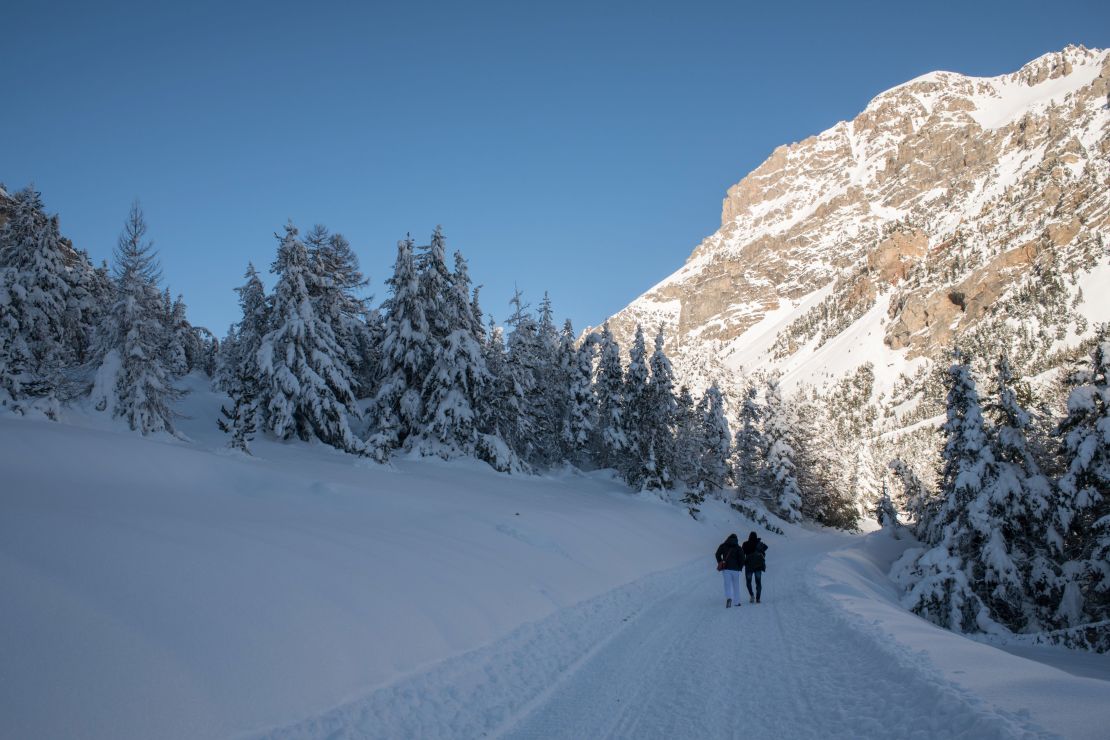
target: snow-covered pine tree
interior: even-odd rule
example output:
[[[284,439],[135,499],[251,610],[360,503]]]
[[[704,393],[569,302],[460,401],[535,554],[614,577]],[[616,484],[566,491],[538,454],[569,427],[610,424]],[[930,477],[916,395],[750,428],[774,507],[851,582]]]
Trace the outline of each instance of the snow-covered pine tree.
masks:
[[[796,431],[793,441],[794,457],[801,500],[801,514],[824,525],[853,531],[858,525],[857,499],[854,482],[842,462],[844,445],[851,442],[837,437],[834,424],[829,417],[829,409],[821,396],[813,391],[807,399],[805,392],[795,394],[795,400],[798,405],[795,416],[806,421]]]
[[[438,310],[442,327],[450,329],[434,348],[433,362],[423,388],[424,404],[427,416],[419,445],[423,454],[436,454],[444,458],[473,455],[477,452],[480,421],[477,406],[491,380],[486,365],[482,347],[477,337],[470,305],[471,296],[470,279],[462,254],[455,253],[456,270],[450,274]],[[438,242],[436,250],[441,251],[444,243],[442,232],[438,227],[432,242]]]
[[[171,376],[175,378],[179,378],[187,374],[189,369],[184,336],[189,329],[184,316],[184,303],[180,304],[182,326],[178,325],[177,307],[171,299],[170,291],[167,286],[163,292],[162,303],[163,341],[164,363]]]
[[[758,391],[754,384],[750,384],[745,387],[739,413],[737,434],[735,444],[734,482],[741,497],[766,499],[770,495],[769,484],[766,473],[766,460],[767,446],[763,431],[764,410],[758,400]]]
[[[594,362],[599,342],[596,333],[586,336],[574,352],[573,363],[569,380],[569,399],[567,415],[563,433],[564,442],[570,453],[568,458],[571,463],[581,467],[597,462],[591,456],[590,442],[594,435],[598,421],[597,397],[594,392],[593,383]]]
[[[696,415],[700,421],[700,432],[697,436],[701,446],[698,455],[699,460],[694,486],[702,492],[718,491],[726,486],[729,470],[729,461],[732,445],[732,437],[725,414],[723,396],[714,383],[706,390],[696,409]]]
[[[261,405],[265,429],[281,439],[289,439],[295,436],[303,440],[317,439],[338,449],[357,454],[365,453],[365,445],[352,432],[349,419],[358,416],[345,354],[336,340],[329,323],[315,313],[309,287],[314,277],[305,245],[298,237],[298,229],[290,221],[279,238],[277,255],[271,269],[278,277],[272,296],[271,328],[263,339],[258,354]]]
[[[651,373],[646,389],[646,404],[642,420],[643,432],[648,438],[654,453],[654,467],[645,467],[644,487],[671,489],[676,484],[675,465],[676,455],[675,444],[676,402],[674,394],[674,370],[665,353],[663,329],[661,325],[654,340],[654,349],[649,362]]]
[[[575,412],[574,388],[576,379],[578,361],[575,336],[571,319],[566,319],[559,335],[555,359],[553,381],[556,385],[554,389],[554,408],[558,425],[558,434],[559,450],[558,459],[560,463],[572,462],[579,459],[579,446],[576,442],[577,433],[573,432],[574,426],[572,416]]]
[[[219,421],[220,429],[233,435],[229,446],[249,454],[249,444],[258,426],[262,396],[260,384],[259,350],[269,329],[269,308],[263,284],[253,264],[249,263],[245,274],[246,282],[236,289],[242,313],[242,319],[232,327],[225,345],[221,384],[234,403],[231,410],[220,408],[225,420]]]
[[[504,472],[523,470],[525,466],[515,452],[516,439],[523,401],[506,366],[506,355],[503,331],[491,317],[483,351],[486,366],[490,379],[484,388],[477,406],[479,413],[478,457],[491,465],[494,469]]]
[[[1065,527],[1058,517],[1060,508],[1056,490],[1041,470],[1030,447],[1031,416],[1018,402],[1017,383],[1007,358],[1003,356],[995,366],[993,400],[985,409],[993,424],[988,433],[998,473],[991,487],[985,492],[987,513],[992,523],[992,532],[981,555],[985,568],[983,580],[991,588],[982,595],[993,617],[1013,631],[1025,632],[1038,631],[1054,622],[1053,613],[1059,602],[1063,587],[1057,564],[1063,552]]]
[[[977,390],[969,365],[958,356],[948,372],[947,419],[942,428],[945,436],[944,463],[940,486],[943,498],[937,515],[925,521],[919,536],[926,541],[926,549],[915,548],[906,552],[895,565],[892,575],[907,591],[902,604],[938,625],[958,632],[998,631],[998,627],[981,595],[991,588],[984,581],[988,565],[983,558],[984,550],[997,549],[991,540],[998,523],[990,516],[989,495],[998,478],[996,462],[991,451]]]
[[[76,361],[79,347],[86,343],[85,329],[70,312],[70,305],[75,296],[80,271],[90,269],[60,236],[57,217],[48,217],[44,212],[40,194],[28,186],[11,197],[7,219],[0,228],[0,378],[0,400],[19,409],[18,399],[43,398],[48,413],[52,413],[64,370]]]
[[[304,237],[315,279],[310,286],[317,314],[329,323],[350,367],[356,395],[368,392],[374,381],[380,359],[380,336],[376,333],[372,313],[368,307],[368,300],[358,295],[369,283],[360,270],[358,259],[346,238],[340,233],[331,234],[325,226],[317,225]]]
[[[171,373],[165,363],[166,332],[163,318],[162,297],[158,287],[160,271],[152,242],[146,240],[147,226],[137,200],[132,206],[115,251],[116,304],[106,316],[100,364],[93,390],[93,399],[98,409],[110,411],[114,416],[125,418],[131,429],[146,434],[163,431],[174,432],[172,404],[184,394],[172,384]]]
[[[548,466],[550,462],[551,435],[558,423],[549,418],[546,389],[542,387],[545,351],[537,323],[524,302],[520,291],[516,291],[510,303],[512,312],[506,322],[510,330],[506,342],[507,350],[504,368],[508,382],[508,392],[517,399],[520,411],[511,438],[507,440],[520,457],[531,465]]]
[[[599,342],[599,354],[595,385],[598,413],[593,444],[593,455],[599,467],[622,469],[629,454],[629,441],[625,433],[624,408],[623,402],[624,376],[620,358],[620,349],[606,322],[603,328]]]
[[[485,328],[485,314],[481,307],[479,297],[482,285],[478,285],[472,289],[470,303],[470,309],[475,335],[479,342],[484,345],[488,338],[488,335]],[[456,273],[459,269],[459,265],[456,261]]]
[[[115,285],[107,261],[94,268],[85,251],[76,251],[71,274],[75,279],[74,288],[70,291],[67,306],[67,314],[75,327],[76,377],[80,379],[81,394],[88,393],[87,374],[88,366],[96,361],[99,344],[98,334],[106,322],[105,315],[115,303]]]
[[[622,474],[628,484],[634,488],[645,488],[649,485],[659,489],[660,484],[655,478],[656,469],[651,431],[648,427],[650,412],[650,402],[648,386],[649,370],[645,339],[641,325],[638,325],[629,352],[629,362],[625,372],[622,396],[624,435],[628,442],[628,452]]]
[[[848,489],[851,493],[850,502],[856,510],[856,518],[871,514],[879,504],[882,493],[882,484],[878,466],[873,453],[874,443],[873,436],[865,432],[859,436],[851,463]]]
[[[875,519],[882,528],[892,534],[894,539],[900,539],[899,532],[901,527],[896,510],[885,483],[884,483],[877,503],[872,513]]]
[[[186,373],[196,370],[205,370],[207,348],[203,336],[207,331],[199,327],[195,327],[188,321],[186,305],[183,296],[179,294],[175,300],[171,312],[171,322],[176,341],[184,349],[185,367]]]
[[[400,448],[411,435],[419,433],[425,416],[421,391],[434,350],[420,290],[419,276],[416,267],[412,237],[399,241],[393,274],[387,282],[392,296],[383,303],[382,381],[378,388],[373,405],[373,430],[368,442],[376,459],[385,463],[393,450]]]
[[[909,525],[916,531],[926,531],[928,527],[926,522],[934,516],[939,505],[939,501],[926,486],[920,478],[906,462],[899,458],[890,460],[889,467],[901,484],[902,492],[900,497],[902,511],[910,517]]]
[[[766,441],[766,470],[775,509],[787,522],[798,522],[801,518],[801,498],[794,459],[795,451],[793,442],[795,421],[790,408],[783,399],[778,381],[773,378],[767,382],[764,433]]]
[[[695,504],[701,504],[700,493],[694,489],[700,457],[700,452],[706,446],[701,437],[702,431],[702,419],[698,416],[692,396],[687,386],[682,384],[675,399],[675,443],[674,470],[676,479],[685,483],[689,495],[693,495]]]
[[[446,261],[446,240],[441,226],[437,226],[428,245],[418,249],[414,258],[417,270],[420,300],[427,320],[429,341],[432,347],[436,346],[454,329],[452,312],[447,305],[448,297],[451,291],[451,276]],[[432,364],[429,358],[428,368]]]
[[[1067,583],[1058,612],[1059,618],[1069,626],[1110,619],[1110,384],[1110,327],[1103,325],[1098,328],[1089,360],[1069,377],[1071,388],[1067,401],[1067,415],[1057,428],[1065,470],[1058,483],[1063,499],[1064,520],[1067,527],[1064,544],[1064,575]],[[1108,649],[1110,640],[1103,640],[1102,649]]]
[[[534,373],[536,381],[535,392],[531,404],[535,435],[537,439],[537,463],[544,467],[551,467],[565,459],[562,437],[563,422],[567,411],[569,386],[560,352],[560,334],[555,324],[550,296],[545,292],[538,311],[535,324],[536,338],[536,357]]]
[[[220,413],[223,418],[217,418],[217,425],[220,430],[232,435],[227,447],[250,455],[249,443],[253,440],[256,429],[255,420],[257,416],[256,410],[249,401],[247,396],[241,392],[231,395],[233,401],[231,411],[221,404]],[[239,381],[246,381],[244,377]]]
[[[474,339],[482,346],[485,341],[486,335],[482,312],[478,300],[478,294],[481,286],[472,286],[468,263],[460,251],[455,251],[453,255],[454,263],[454,268],[451,274],[452,293],[451,300],[453,313],[457,314],[460,325],[466,328]]]

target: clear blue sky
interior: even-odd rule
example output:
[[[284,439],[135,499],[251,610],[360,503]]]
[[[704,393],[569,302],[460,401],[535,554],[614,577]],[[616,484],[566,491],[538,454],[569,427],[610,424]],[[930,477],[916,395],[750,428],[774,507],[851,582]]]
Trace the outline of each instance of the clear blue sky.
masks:
[[[290,217],[304,229],[318,222],[349,236],[380,300],[398,239],[410,231],[422,242],[442,223],[451,249],[462,249],[483,292],[483,306],[502,320],[515,282],[533,304],[549,289],[559,318],[570,316],[578,329],[602,320],[681,265],[693,246],[717,228],[723,191],[760,163],[776,145],[796,141],[853,116],[883,89],[935,69],[994,76],[1068,43],[1110,46],[1110,2],[747,2],[362,2],[36,2],[7,3],[3,11],[0,180],[13,190],[33,181],[68,236],[98,261],[109,256],[133,198],[141,199],[170,289],[184,294],[192,321],[222,334],[238,314],[234,292],[249,259],[265,270],[273,259],[276,232]]]

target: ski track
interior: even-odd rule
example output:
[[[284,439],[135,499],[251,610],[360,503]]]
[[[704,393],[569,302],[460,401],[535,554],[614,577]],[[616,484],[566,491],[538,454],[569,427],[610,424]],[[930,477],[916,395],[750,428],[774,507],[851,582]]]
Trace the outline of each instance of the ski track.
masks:
[[[817,537],[797,542],[774,541],[764,585],[764,602],[725,610],[720,579],[708,557],[647,577],[520,628],[498,642],[451,659],[321,715],[254,736],[279,740],[419,737],[424,738],[718,738],[763,737],[818,738],[945,738],[992,739],[1055,737],[1025,719],[997,711],[945,679],[920,658],[878,639],[817,592],[807,576],[823,550]]]

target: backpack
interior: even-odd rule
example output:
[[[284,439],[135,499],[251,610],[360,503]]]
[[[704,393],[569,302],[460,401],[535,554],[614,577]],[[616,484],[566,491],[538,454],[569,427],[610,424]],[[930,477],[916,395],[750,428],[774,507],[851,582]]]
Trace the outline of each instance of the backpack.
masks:
[[[747,554],[746,560],[750,570],[754,570],[766,571],[765,552],[767,548],[762,542],[758,542],[752,553]]]

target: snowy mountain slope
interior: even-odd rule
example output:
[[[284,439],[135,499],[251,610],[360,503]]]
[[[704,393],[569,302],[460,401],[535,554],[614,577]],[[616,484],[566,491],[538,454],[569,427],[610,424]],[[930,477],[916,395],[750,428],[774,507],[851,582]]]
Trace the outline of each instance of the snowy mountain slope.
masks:
[[[777,148],[763,164],[730,189],[723,203],[721,228],[696,247],[684,265],[609,320],[614,333],[626,347],[637,323],[652,327],[664,324],[676,368],[695,388],[705,384],[704,369],[726,376],[740,369],[781,369],[798,382],[821,384],[823,377],[855,368],[862,360],[838,356],[847,346],[828,348],[830,340],[848,331],[875,341],[846,343],[875,364],[878,389],[888,389],[898,374],[988,320],[1011,315],[1031,282],[1040,282],[1063,307],[1057,313],[1042,311],[1028,319],[1033,330],[1070,332],[1081,315],[1066,305],[1080,299],[1074,280],[1106,260],[1110,221],[1110,52],[1073,47],[1039,57],[1014,73],[993,78],[973,78],[949,72],[930,73],[876,96],[860,115],[801,142]],[[1086,311],[1088,323],[1109,316]]]
[[[220,399],[195,378],[180,427],[192,441],[143,438],[111,428],[87,428],[77,411],[64,424],[0,417],[0,591],[6,596],[0,646],[0,737],[193,738],[238,736],[265,737],[689,736],[780,735],[791,737],[899,737],[919,732],[971,737],[1095,737],[1107,721],[1107,675],[1075,653],[1047,647],[1043,657],[1067,670],[1034,663],[937,629],[902,611],[881,571],[893,555],[880,541],[786,526],[786,536],[765,536],[772,548],[764,604],[724,611],[711,553],[725,533],[751,527],[711,501],[701,523],[650,496],[636,496],[602,476],[505,477],[478,463],[400,460],[394,469],[361,464],[322,445],[257,443],[255,460],[219,453],[226,440],[209,426]],[[734,693],[713,678],[757,665],[767,667],[739,722]],[[1014,686],[1041,691],[1021,712]]]

